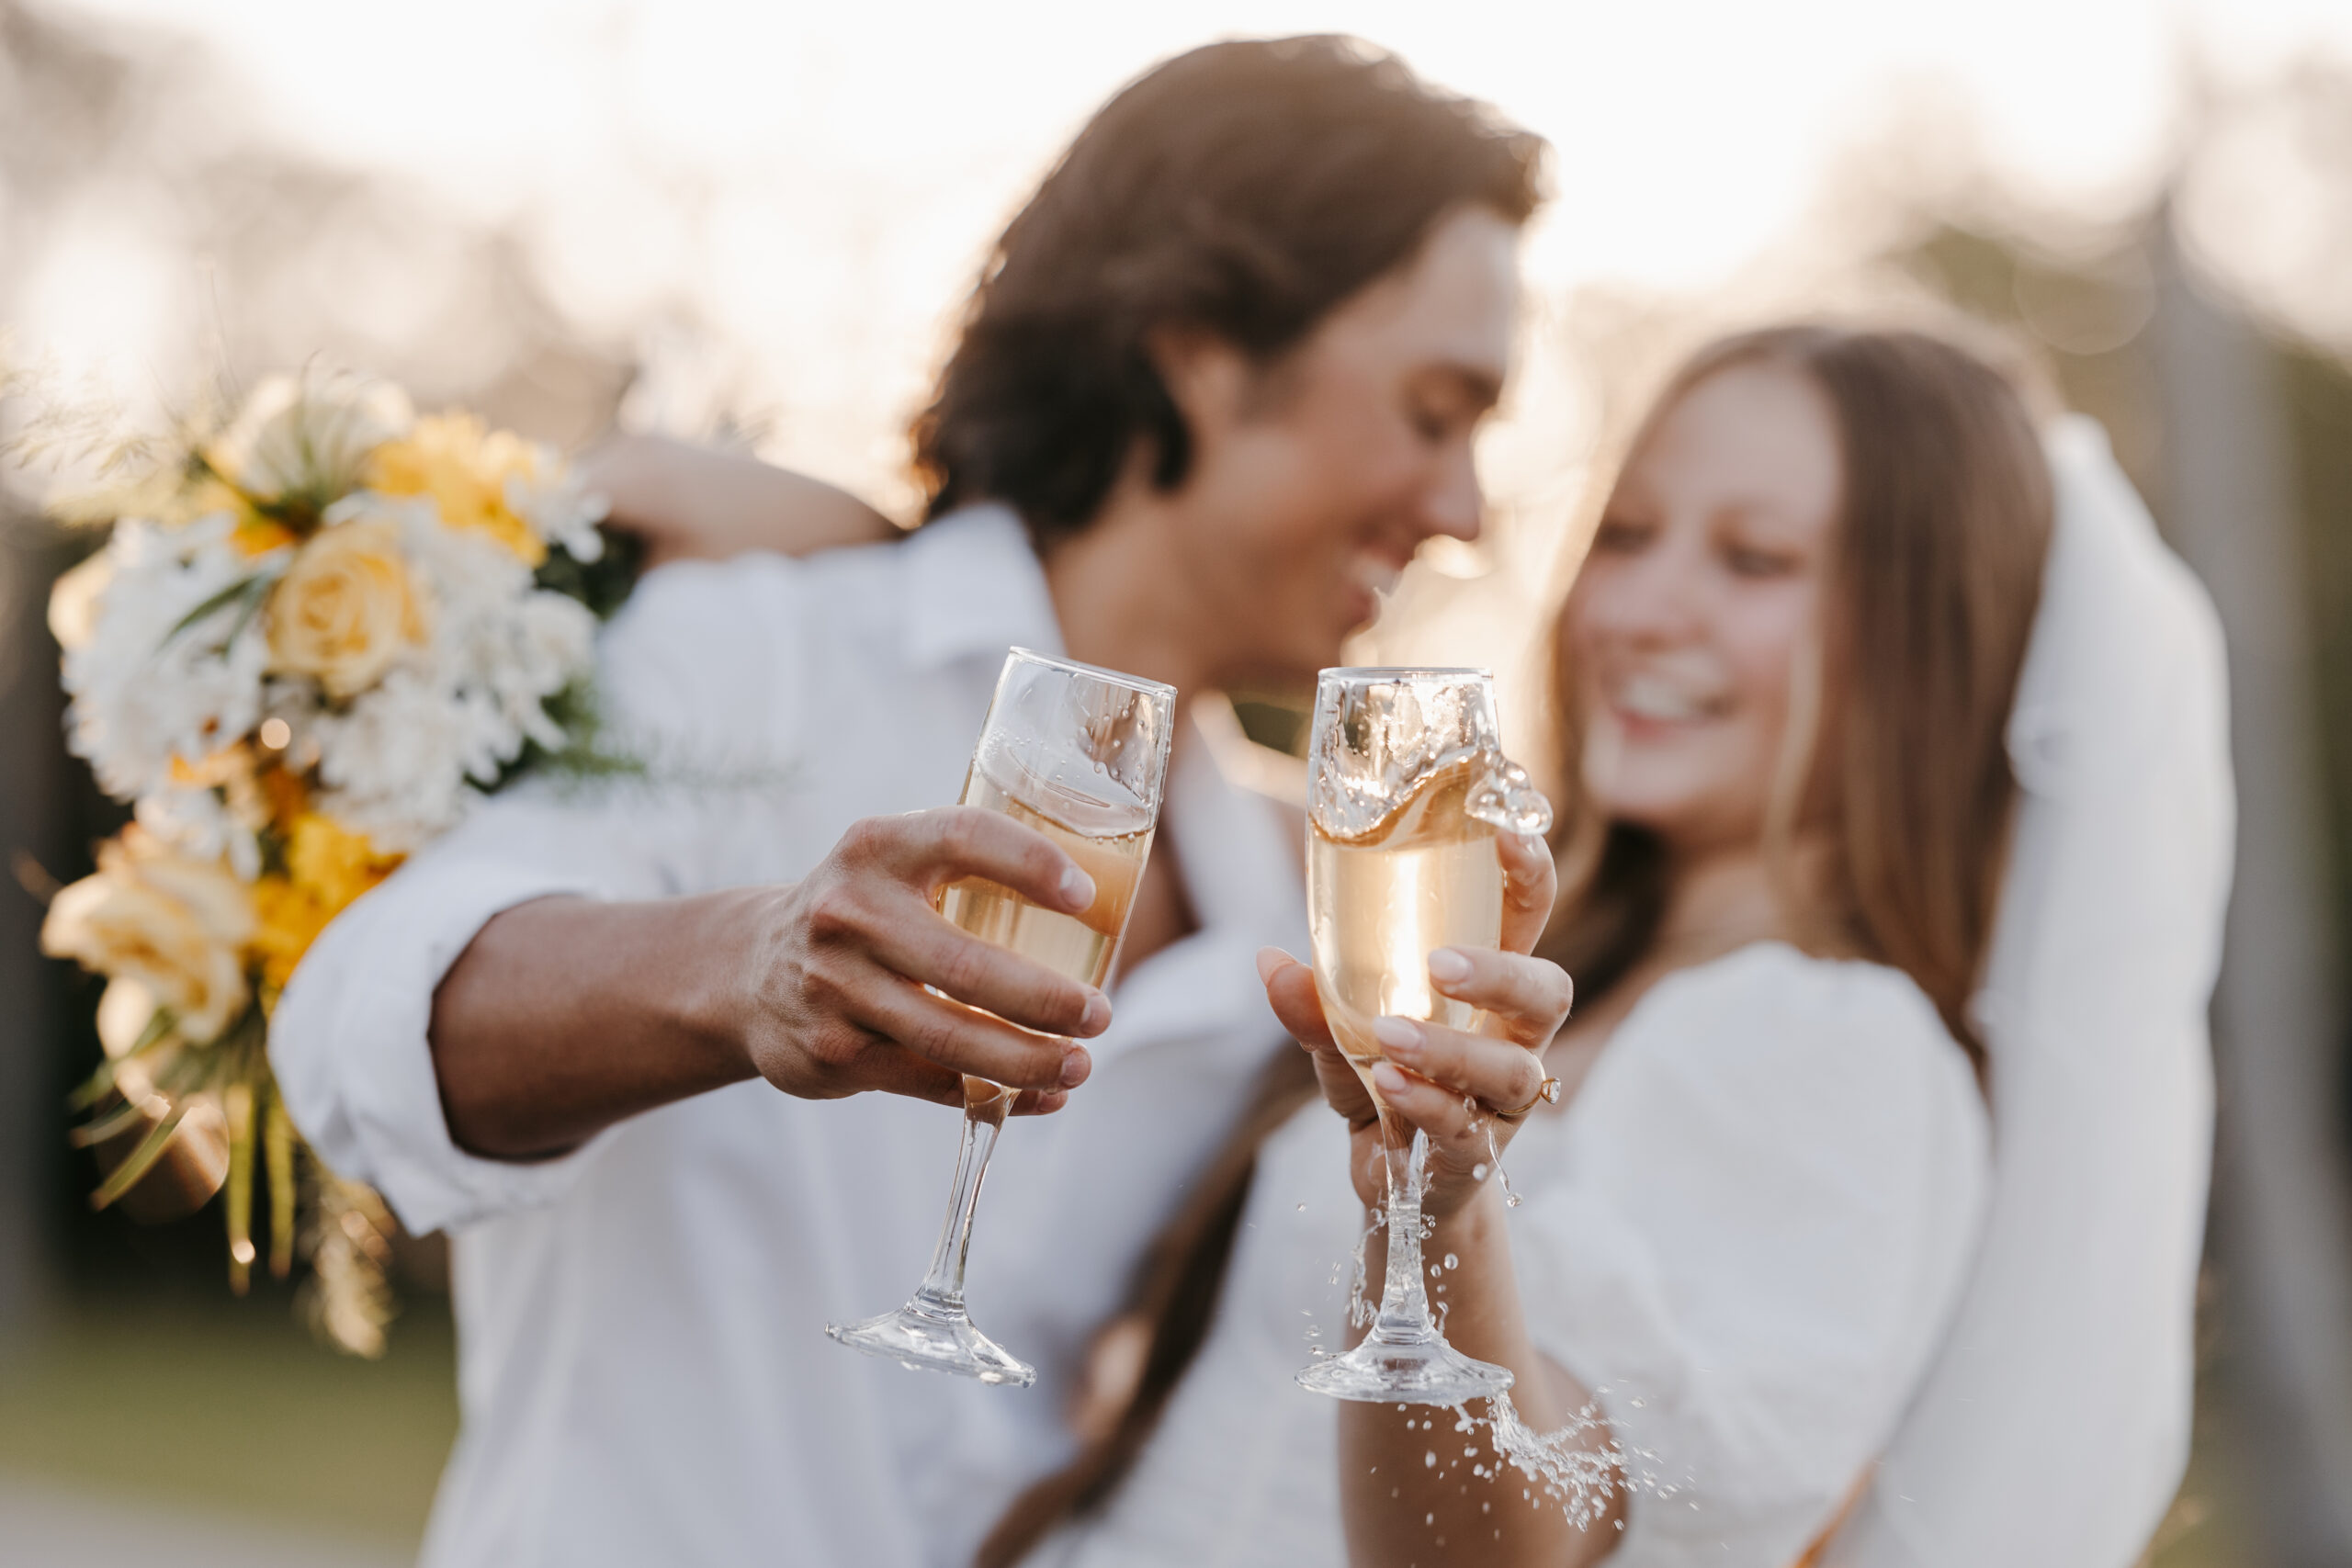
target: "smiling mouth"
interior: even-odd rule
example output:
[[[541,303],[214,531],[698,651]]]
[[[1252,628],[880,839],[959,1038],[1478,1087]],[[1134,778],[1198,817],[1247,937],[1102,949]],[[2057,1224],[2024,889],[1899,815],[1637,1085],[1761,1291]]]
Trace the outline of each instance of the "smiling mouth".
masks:
[[[1699,722],[1720,716],[1726,705],[1718,694],[1696,692],[1679,682],[1650,674],[1634,674],[1616,682],[1610,694],[1610,705],[1626,717],[1653,723],[1681,724]]]

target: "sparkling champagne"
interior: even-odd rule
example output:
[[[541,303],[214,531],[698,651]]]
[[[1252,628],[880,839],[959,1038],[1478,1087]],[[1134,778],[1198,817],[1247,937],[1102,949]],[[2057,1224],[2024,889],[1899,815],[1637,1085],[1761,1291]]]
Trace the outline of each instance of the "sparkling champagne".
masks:
[[[1119,832],[1119,818],[1084,810],[1082,803],[1062,803],[1062,817],[1091,817],[1098,831],[1089,832],[1057,820],[976,767],[968,775],[960,803],[1000,812],[1051,839],[1095,881],[1096,897],[1091,908],[1076,916],[1043,908],[992,880],[968,876],[947,885],[937,895],[937,909],[953,924],[984,941],[1011,950],[1085,985],[1101,987],[1112,968],[1155,833],[1150,824]],[[976,1106],[1001,1097],[1001,1089],[983,1079],[966,1078],[967,1102]],[[1055,793],[1026,781],[1032,800]]]
[[[1315,826],[1309,835],[1309,905],[1317,986],[1337,1041],[1371,1089],[1371,1069],[1384,1055],[1370,1025],[1383,1015],[1417,1019],[1464,1031],[1475,1029],[1479,1010],[1437,994],[1428,979],[1427,955],[1437,947],[1494,948],[1499,944],[1505,877],[1496,851],[1496,828],[1466,814],[1467,798],[1489,764],[1476,756],[1435,772],[1368,829],[1349,839],[1335,839]]]
[[[967,777],[961,803],[1002,813],[1053,840],[1090,874],[1097,891],[1091,908],[1075,916],[1043,908],[991,880],[967,877],[937,889],[933,907],[957,928],[1086,984],[1101,986],[1116,959],[1161,805],[1174,718],[1174,687],[1013,648],[1005,657]],[[979,1331],[966,1307],[964,1290],[975,1214],[989,1163],[1013,1096],[995,1083],[966,1076],[962,1133],[945,1216],[925,1278],[901,1308],[864,1320],[827,1325],[829,1337],[861,1352],[998,1385],[1033,1386],[1036,1371]]]

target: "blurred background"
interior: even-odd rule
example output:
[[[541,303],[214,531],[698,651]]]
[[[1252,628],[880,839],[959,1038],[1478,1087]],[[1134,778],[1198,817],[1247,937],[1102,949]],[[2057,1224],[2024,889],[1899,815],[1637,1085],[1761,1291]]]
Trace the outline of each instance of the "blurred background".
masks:
[[[2352,1239],[2344,980],[2352,888],[2352,8],[2318,0],[1975,0],[1971,4],[1240,4],[831,7],[671,0],[416,0],[395,9],[267,0],[0,0],[0,353],[11,375],[0,435],[58,406],[156,424],[228,384],[315,360],[391,375],[417,394],[574,447],[619,423],[756,451],[910,511],[902,434],[989,240],[1092,106],[1154,59],[1222,34],[1353,31],[1549,137],[1557,199],[1532,233],[1521,377],[1482,455],[1496,516],[1490,539],[1417,566],[1375,642],[1521,669],[1531,609],[1576,561],[1593,470],[1645,372],[1700,331],[1770,310],[1939,299],[2029,344],[2069,401],[2102,419],[2175,547],[2210,584],[2230,631],[2242,829],[2230,953],[2215,1015],[2222,1117],[2207,1277],[2197,1460],[2152,1555],[2165,1567],[2352,1564]],[[116,818],[62,751],[46,585],[92,544],[41,519],[51,472],[0,467],[0,848],[16,874],[0,884],[0,1563],[391,1563],[412,1553],[455,1422],[448,1311],[430,1245],[403,1254],[403,1313],[382,1361],[354,1362],[311,1345],[281,1292],[229,1297],[216,1210],[163,1227],[87,1211],[90,1157],[66,1148],[64,1093],[96,1061],[93,985],[35,954],[40,887],[76,877]]]

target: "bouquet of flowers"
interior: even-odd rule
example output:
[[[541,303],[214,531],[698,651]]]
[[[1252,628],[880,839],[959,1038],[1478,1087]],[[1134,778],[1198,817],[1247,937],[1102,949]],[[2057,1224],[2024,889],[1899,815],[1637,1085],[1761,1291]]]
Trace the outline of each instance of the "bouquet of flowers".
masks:
[[[390,1306],[382,1274],[391,1222],[374,1194],[327,1171],[300,1143],[275,1088],[265,1047],[271,1009],[304,951],[332,918],[488,794],[533,771],[620,772],[632,764],[599,747],[591,680],[594,624],[627,594],[628,572],[599,527],[605,508],[552,452],[459,412],[417,418],[396,388],[350,378],[312,375],[268,381],[227,419],[175,441],[107,508],[114,522],[106,547],[57,581],[49,615],[62,653],[69,741],[107,793],[133,807],[133,823],[98,850],[96,873],[55,892],[40,936],[45,950],[106,977],[97,1024],[107,1060],[76,1097],[93,1118],[74,1137],[119,1157],[92,1200],[102,1207],[167,1173],[198,1202],[224,1188],[232,1284],[243,1292],[256,1257],[253,1220],[257,1171],[266,1169],[268,1266],[283,1278],[307,1236],[314,1321],[339,1346],[376,1354]]]

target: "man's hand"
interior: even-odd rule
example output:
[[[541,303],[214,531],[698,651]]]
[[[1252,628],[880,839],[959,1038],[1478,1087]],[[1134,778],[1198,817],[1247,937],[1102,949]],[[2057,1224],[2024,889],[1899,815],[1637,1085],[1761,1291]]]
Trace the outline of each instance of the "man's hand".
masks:
[[[823,863],[798,885],[775,891],[742,955],[741,1028],[747,1055],[759,1074],[787,1093],[818,1100],[875,1089],[962,1104],[961,1075],[968,1074],[1026,1091],[1015,1110],[1052,1110],[1090,1071],[1089,1053],[1071,1039],[1097,1036],[1110,1023],[1111,1007],[1102,992],[957,929],[934,910],[939,889],[966,876],[990,880],[1046,908],[1079,915],[1092,904],[1097,890],[1084,870],[1043,835],[997,812],[957,807],[856,822]]]
[[[459,1146],[491,1157],[526,1159],[562,1152],[623,1118],[758,1075],[795,1097],[829,1100],[874,1089],[961,1105],[964,1072],[1016,1089],[1014,1114],[1053,1111],[1088,1074],[1091,1059],[1072,1039],[1102,1033],[1112,1013],[1102,992],[956,929],[933,907],[939,889],[966,876],[989,879],[1047,909],[1082,913],[1097,895],[1086,873],[1046,837],[998,813],[961,807],[860,821],[801,883],[630,904],[556,896],[510,908],[486,922],[435,989],[428,1035],[447,1127]]]

